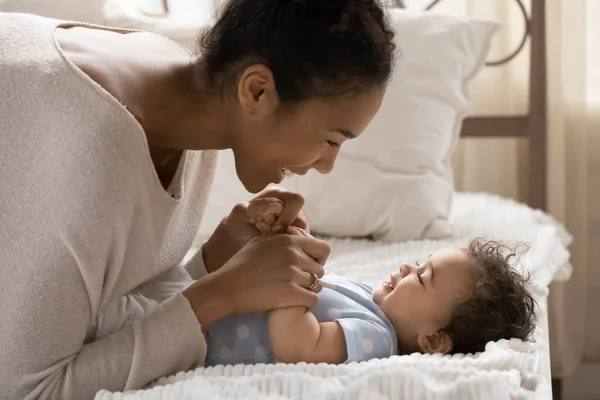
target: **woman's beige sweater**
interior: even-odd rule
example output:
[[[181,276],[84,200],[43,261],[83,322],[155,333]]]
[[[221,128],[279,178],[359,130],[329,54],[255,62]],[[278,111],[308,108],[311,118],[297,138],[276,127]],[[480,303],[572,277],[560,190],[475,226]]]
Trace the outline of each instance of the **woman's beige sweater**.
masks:
[[[205,343],[199,323],[185,298],[180,293],[164,301],[160,307],[141,320],[102,340],[94,341],[93,321],[106,304],[120,297],[138,293],[140,284],[170,271],[180,262],[190,247],[202,217],[212,181],[217,155],[215,151],[185,152],[168,192],[161,186],[152,163],[144,132],[133,116],[115,99],[65,58],[54,38],[54,32],[61,22],[29,15],[0,13],[0,399],[51,398],[67,400],[91,398],[99,389],[119,390],[139,388],[159,377],[202,364],[205,353]]]

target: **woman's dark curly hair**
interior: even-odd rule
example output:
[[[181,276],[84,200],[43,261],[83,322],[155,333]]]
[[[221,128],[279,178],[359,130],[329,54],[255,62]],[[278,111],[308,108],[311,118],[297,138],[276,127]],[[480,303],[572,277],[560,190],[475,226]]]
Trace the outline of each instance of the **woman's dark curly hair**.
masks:
[[[517,258],[517,248],[511,248],[494,241],[486,241],[479,238],[470,242],[467,249],[473,257],[478,279],[473,297],[465,301],[456,308],[451,316],[449,324],[441,330],[450,336],[453,342],[452,353],[476,353],[484,350],[487,342],[502,339],[518,338],[524,340],[528,340],[534,331],[536,317],[535,310],[536,302],[525,286],[528,280],[513,268],[511,261]]]
[[[355,94],[375,86],[385,86],[392,74],[395,48],[393,41],[394,34],[389,25],[382,5],[376,0],[229,0],[222,9],[215,23],[201,35],[198,44],[200,56],[195,64],[196,78],[222,91],[234,85],[238,75],[250,65],[260,63],[267,65],[273,73],[278,94],[282,102],[297,102],[311,98]]]

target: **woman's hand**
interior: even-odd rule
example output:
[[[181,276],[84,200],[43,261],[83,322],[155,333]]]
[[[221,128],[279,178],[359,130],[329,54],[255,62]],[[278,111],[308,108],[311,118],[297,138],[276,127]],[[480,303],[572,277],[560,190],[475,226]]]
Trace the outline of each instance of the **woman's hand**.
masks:
[[[313,292],[306,289],[314,283],[313,273],[320,278],[325,274],[323,267],[331,250],[327,243],[305,234],[286,234],[262,236],[254,238],[224,265],[221,269],[200,279],[183,292],[204,329],[208,329],[220,319],[230,316],[271,310],[277,308],[292,306],[302,306],[310,309],[316,305],[318,292],[322,289],[321,283]]]
[[[209,273],[216,271],[252,239],[262,234],[285,232],[289,226],[295,226],[309,233],[309,226],[301,211],[305,201],[301,195],[278,188],[272,188],[264,191],[251,201],[237,204],[228,216],[223,220],[203,247],[203,255],[206,268]],[[266,214],[271,213],[275,220],[258,219],[257,214]],[[261,212],[256,212],[257,207]]]

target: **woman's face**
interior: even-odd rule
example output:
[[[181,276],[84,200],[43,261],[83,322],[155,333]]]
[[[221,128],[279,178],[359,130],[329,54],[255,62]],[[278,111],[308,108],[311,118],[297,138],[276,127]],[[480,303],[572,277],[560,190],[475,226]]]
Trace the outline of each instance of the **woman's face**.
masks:
[[[348,96],[311,99],[289,107],[280,103],[273,85],[266,73],[266,79],[258,74],[249,82],[240,81],[238,92],[242,113],[233,149],[238,177],[249,192],[257,193],[271,183],[280,183],[284,177],[283,169],[287,168],[296,174],[303,175],[312,168],[323,174],[331,172],[341,145],[347,140],[356,137],[362,133],[378,111],[385,92],[380,88],[374,88],[353,96]]]

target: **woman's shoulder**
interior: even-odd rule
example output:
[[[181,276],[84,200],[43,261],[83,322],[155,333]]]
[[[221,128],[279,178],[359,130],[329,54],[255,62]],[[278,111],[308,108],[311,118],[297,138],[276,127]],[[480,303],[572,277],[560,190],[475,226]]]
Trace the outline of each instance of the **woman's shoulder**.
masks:
[[[0,14],[0,18],[3,60],[0,70],[0,133],[0,175],[17,180],[23,185],[35,184],[36,191],[44,190],[47,182],[55,186],[67,182],[71,191],[78,191],[80,196],[102,190],[108,186],[99,186],[99,180],[105,180],[111,186],[126,184],[127,179],[135,180],[135,166],[148,155],[143,131],[133,116],[116,100],[110,97],[73,65],[61,52],[54,39],[54,31],[61,21],[17,14]],[[23,29],[20,35],[12,33],[20,23]],[[5,32],[5,21],[9,32]]]
[[[31,14],[19,13],[0,13],[0,50],[1,59],[3,61],[0,67],[0,71],[4,71],[17,63],[21,63],[38,58],[42,59],[50,53],[51,49],[49,41],[55,28],[59,25],[61,21],[55,19],[43,17]]]
[[[57,26],[60,22],[60,20],[40,16],[34,14],[14,12],[0,12],[0,19],[3,28],[0,32],[1,37],[5,38],[11,36],[17,37],[19,32],[22,34],[31,29],[39,29],[43,27],[51,27],[52,25]]]

